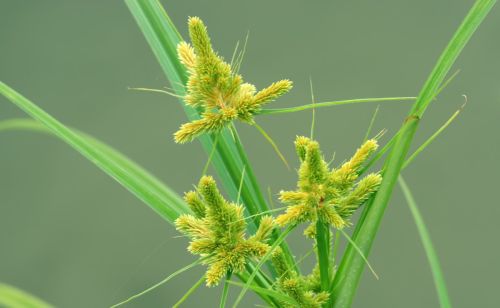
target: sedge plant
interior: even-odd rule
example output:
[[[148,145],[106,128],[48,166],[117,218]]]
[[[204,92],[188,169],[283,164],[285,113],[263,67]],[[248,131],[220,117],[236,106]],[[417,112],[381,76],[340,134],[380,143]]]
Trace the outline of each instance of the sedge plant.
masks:
[[[188,18],[189,42],[183,39],[157,0],[125,0],[127,5],[169,80],[175,96],[179,97],[188,119],[172,137],[177,144],[200,141],[208,157],[208,162],[194,190],[186,192],[183,198],[144,169],[113,148],[84,133],[66,126],[7,85],[0,82],[0,93],[34,119],[14,119],[0,122],[0,131],[19,129],[52,133],[75,149],[129,190],[173,226],[188,239],[187,250],[195,256],[195,260],[143,291],[117,303],[113,307],[127,303],[166,283],[194,266],[204,266],[205,274],[173,306],[178,307],[202,285],[212,289],[221,284],[220,307],[241,305],[247,291],[253,291],[269,307],[351,307],[361,274],[368,263],[370,249],[398,178],[418,227],[431,267],[441,307],[451,307],[439,262],[421,215],[407,185],[400,176],[401,171],[451,123],[456,113],[412,155],[408,156],[410,144],[427,107],[447,84],[446,78],[454,62],[469,39],[497,1],[491,0],[477,0],[439,59],[434,69],[417,97],[364,98],[315,103],[287,108],[269,108],[272,102],[292,91],[292,82],[287,79],[279,80],[260,90],[244,80],[239,71],[243,52],[231,61],[226,61],[213,46],[206,26],[199,17]],[[299,136],[295,139],[297,178],[297,188],[283,187],[279,194],[280,208],[272,210],[260,187],[235,126],[238,121],[256,127],[277,150],[271,138],[257,123],[259,116],[284,116],[288,113],[339,105],[392,101],[414,102],[399,131],[379,149],[380,136],[369,139],[370,132],[351,157],[338,164],[327,161],[320,148],[320,142],[312,137]],[[296,258],[287,244],[287,238],[305,224],[304,236],[310,241],[310,250],[316,261],[313,270],[305,274],[301,265],[302,259]],[[5,285],[0,291],[0,302],[30,300],[35,308],[49,305]],[[347,239],[347,248],[341,257],[338,251],[341,235]],[[373,170],[374,163],[383,159],[388,152],[380,170]],[[208,174],[208,165],[212,165],[218,174]],[[357,221],[351,217],[358,211],[362,213]]]

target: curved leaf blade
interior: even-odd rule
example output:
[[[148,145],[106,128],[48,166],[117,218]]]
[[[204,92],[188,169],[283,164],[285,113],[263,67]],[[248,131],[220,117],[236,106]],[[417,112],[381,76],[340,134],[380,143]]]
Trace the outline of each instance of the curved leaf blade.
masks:
[[[44,111],[26,98],[4,83],[0,81],[0,94],[4,95],[10,101],[46,127],[51,132],[76,150],[130,191],[148,205],[162,217],[171,223],[181,214],[190,212],[188,207],[179,196],[139,166],[112,148],[91,137],[78,133],[67,127]]]
[[[53,308],[53,306],[34,296],[26,292],[12,286],[6,284],[0,283],[0,307],[19,308]]]

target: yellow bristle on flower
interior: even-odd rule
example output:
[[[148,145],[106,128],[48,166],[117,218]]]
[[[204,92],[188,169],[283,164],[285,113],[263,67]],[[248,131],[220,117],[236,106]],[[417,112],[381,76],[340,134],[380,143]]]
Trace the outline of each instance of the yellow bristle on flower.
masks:
[[[254,104],[258,105],[262,105],[263,103],[271,101],[283,95],[291,90],[294,84],[289,80],[285,79],[286,80],[281,80],[273,83],[269,86],[263,89],[256,94],[254,100]]]
[[[194,50],[190,44],[186,42],[180,42],[177,47],[177,50],[178,56],[181,62],[188,70],[192,71],[195,69],[196,65],[196,56]]]

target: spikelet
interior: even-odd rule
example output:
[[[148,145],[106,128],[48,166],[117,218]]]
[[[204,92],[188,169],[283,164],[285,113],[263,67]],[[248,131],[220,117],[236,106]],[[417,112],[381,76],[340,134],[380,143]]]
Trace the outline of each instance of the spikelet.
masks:
[[[265,88],[260,91],[255,95],[254,104],[261,105],[264,103],[269,102],[283,95],[291,90],[292,86],[292,81],[284,79],[286,80],[282,80],[272,83],[269,87]]]
[[[228,272],[242,272],[249,258],[258,258],[264,256],[270,247],[267,241],[274,227],[273,219],[267,215],[261,219],[259,227],[255,235],[247,239],[245,237],[246,224],[244,219],[242,206],[226,201],[219,191],[214,179],[208,176],[204,176],[200,180],[196,191],[187,192],[184,198],[192,210],[194,215],[185,214],[180,216],[175,222],[177,230],[186,235],[191,239],[188,249],[192,254],[209,257],[203,261],[208,267],[206,275],[206,282],[208,286],[216,286]]]
[[[190,17],[188,23],[192,46],[185,42],[179,43],[177,50],[178,56],[181,62],[187,69],[189,75],[184,100],[186,104],[202,109],[202,118],[189,123],[183,124],[174,135],[176,143],[183,143],[191,141],[198,136],[205,133],[217,133],[236,119],[250,124],[254,124],[254,117],[266,103],[272,101],[288,92],[292,87],[292,82],[288,80],[282,80],[274,83],[258,92],[253,84],[243,83],[243,78],[221,57],[213,50],[206,26],[198,17]]]
[[[196,56],[194,52],[194,50],[191,45],[185,42],[180,42],[177,48],[177,51],[179,58],[181,62],[190,72],[194,72],[194,70],[196,66]]]
[[[277,291],[283,292],[294,300],[297,304],[295,305],[288,302],[284,302],[280,303],[280,307],[285,307],[289,308],[296,307],[319,308],[329,299],[329,292],[321,292],[317,287],[319,284],[319,272],[316,268],[309,276],[299,276],[296,272],[287,270],[285,258],[280,247],[272,251],[271,260],[279,278],[278,278],[276,286]]]
[[[296,151],[301,163],[298,173],[299,177],[296,191],[281,191],[280,200],[284,203],[289,205],[284,213],[278,216],[275,220],[278,226],[294,225],[308,221],[312,223],[305,231],[305,235],[310,237],[315,235],[315,223],[319,220],[339,230],[351,224],[349,218],[377,189],[382,179],[379,174],[371,174],[357,182],[359,169],[366,160],[377,148],[376,140],[367,140],[356,152],[351,159],[337,169],[330,170],[322,155],[318,142],[305,137],[297,136],[295,143]]]

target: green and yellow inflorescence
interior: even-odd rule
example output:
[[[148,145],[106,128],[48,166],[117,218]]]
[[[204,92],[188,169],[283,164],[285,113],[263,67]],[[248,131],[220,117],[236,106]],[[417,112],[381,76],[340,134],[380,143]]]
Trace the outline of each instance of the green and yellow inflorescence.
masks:
[[[254,117],[264,105],[289,91],[292,87],[292,82],[288,80],[282,80],[274,83],[258,92],[253,84],[244,83],[242,77],[220,56],[213,49],[206,28],[202,21],[196,17],[190,17],[188,24],[192,45],[186,42],[181,42],[178,46],[178,57],[187,69],[189,76],[187,87],[187,93],[184,98],[187,104],[201,109],[201,119],[183,124],[174,136],[177,143],[184,143],[190,141],[201,134],[206,133],[218,132],[236,119],[252,124]]]
[[[340,230],[350,224],[349,218],[353,213],[370,195],[376,191],[382,179],[380,175],[376,173],[370,174],[358,181],[360,167],[373,152],[377,149],[378,145],[375,139],[366,141],[356,152],[352,158],[337,168],[330,170],[321,153],[318,142],[305,137],[297,137],[295,143],[296,151],[301,163],[298,173],[299,178],[296,191],[281,191],[280,196],[281,201],[289,205],[285,213],[276,218],[276,222],[279,226],[294,225],[304,222],[312,222],[311,226],[306,229],[306,234],[312,236],[315,231],[315,224],[318,220]]]
[[[188,248],[189,252],[206,257],[203,262],[209,266],[206,275],[206,282],[208,286],[216,286],[227,273],[242,272],[250,258],[259,258],[266,254],[270,247],[267,243],[268,238],[273,228],[273,219],[268,216],[263,216],[260,221],[259,227],[255,234],[249,238],[245,238],[246,223],[243,216],[244,206],[226,201],[220,193],[213,178],[205,175],[200,181],[196,192],[192,191],[185,194],[185,199],[192,211],[193,215],[188,214],[182,215],[175,222],[177,229],[192,239]]]
[[[280,306],[287,307],[321,308],[323,304],[327,302],[329,297],[329,293],[321,290],[320,284],[319,269],[317,266],[310,275],[306,276],[299,275],[294,271],[287,270],[286,262],[281,249],[278,248],[272,252],[272,257],[271,259],[278,275],[278,279],[276,285],[276,289],[291,297],[296,303],[292,304],[286,302],[280,303]]]

